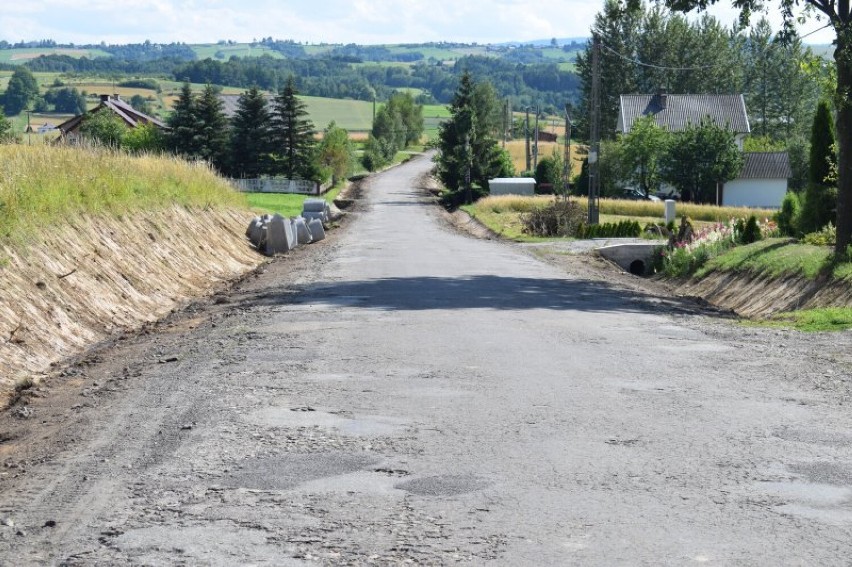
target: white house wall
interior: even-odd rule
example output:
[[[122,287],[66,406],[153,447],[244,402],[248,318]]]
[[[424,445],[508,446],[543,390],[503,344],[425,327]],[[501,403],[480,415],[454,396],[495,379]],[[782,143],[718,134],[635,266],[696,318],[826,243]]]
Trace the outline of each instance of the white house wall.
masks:
[[[722,206],[734,206],[768,208],[779,208],[787,191],[787,179],[738,179],[727,182],[724,186]]]

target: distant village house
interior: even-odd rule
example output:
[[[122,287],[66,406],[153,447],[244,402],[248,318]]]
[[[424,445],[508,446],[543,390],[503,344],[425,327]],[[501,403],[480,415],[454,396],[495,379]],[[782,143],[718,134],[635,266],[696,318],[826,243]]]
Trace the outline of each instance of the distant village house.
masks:
[[[140,125],[151,124],[160,129],[168,129],[167,125],[159,119],[140,112],[123,100],[117,95],[101,95],[99,105],[84,114],[76,116],[56,126],[60,132],[60,139],[70,142],[78,140],[80,136],[80,128],[86,116],[101,112],[111,112],[118,116],[128,128],[135,128]]]
[[[669,94],[662,89],[655,94],[621,95],[617,131],[623,134],[630,131],[635,120],[643,116],[653,116],[656,124],[672,132],[682,131],[690,124],[696,125],[708,118],[716,125],[727,128],[734,133],[737,146],[742,152],[744,139],[751,132],[743,95],[685,95]],[[739,177],[724,184],[719,194],[719,205],[730,206],[779,208],[788,188],[788,181],[792,174],[787,152],[743,153],[744,167]]]

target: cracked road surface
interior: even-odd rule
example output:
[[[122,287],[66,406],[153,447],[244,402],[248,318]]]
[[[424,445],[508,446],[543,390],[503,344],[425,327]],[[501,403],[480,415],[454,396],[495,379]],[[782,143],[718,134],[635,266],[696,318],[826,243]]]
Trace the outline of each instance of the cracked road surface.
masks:
[[[457,564],[534,565],[847,565],[852,554],[852,418],[849,411],[851,334],[815,335],[744,327],[676,301],[620,285],[619,278],[583,279],[515,245],[467,237],[444,225],[437,209],[426,204],[416,181],[431,164],[423,157],[372,179],[361,212],[325,243],[297,251],[215,298],[193,306],[148,333],[129,337],[92,354],[31,394],[26,411],[8,411],[0,420],[0,562],[4,565],[273,565]]]

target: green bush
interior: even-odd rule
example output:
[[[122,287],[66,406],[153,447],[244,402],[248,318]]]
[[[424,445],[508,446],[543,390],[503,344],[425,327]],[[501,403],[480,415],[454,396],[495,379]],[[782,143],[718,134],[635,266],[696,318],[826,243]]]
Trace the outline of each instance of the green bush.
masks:
[[[750,244],[759,240],[762,238],[761,232],[756,217],[752,214],[745,223],[742,232],[739,233],[739,239],[741,244]]]
[[[780,210],[775,215],[775,220],[782,236],[795,236],[798,232],[797,228],[801,207],[800,200],[797,194],[793,192],[788,192],[783,199]]]
[[[804,194],[797,228],[799,233],[806,234],[818,231],[829,223],[836,223],[836,210],[837,192],[836,188],[810,182]]]
[[[803,240],[804,243],[817,246],[834,246],[836,243],[836,227],[830,222],[824,227],[818,231],[806,234]]]
[[[592,225],[581,224],[578,228],[576,236],[579,238],[587,238],[585,239],[598,238],[629,237],[639,237],[642,232],[642,228],[637,221],[622,221],[618,223],[607,223]]]

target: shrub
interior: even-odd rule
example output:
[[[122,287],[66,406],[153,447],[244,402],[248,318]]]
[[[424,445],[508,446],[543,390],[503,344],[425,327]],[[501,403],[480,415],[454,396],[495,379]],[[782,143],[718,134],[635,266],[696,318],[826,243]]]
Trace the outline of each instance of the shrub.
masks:
[[[520,219],[524,233],[539,237],[570,236],[575,236],[583,225],[586,214],[585,210],[574,200],[556,200],[548,205],[533,209],[529,212],[520,215]]]
[[[745,223],[742,232],[739,233],[739,242],[742,244],[750,244],[759,240],[762,238],[761,231],[756,218],[753,214]]]
[[[830,222],[819,231],[807,234],[803,239],[806,244],[818,246],[834,246],[836,242],[836,227]]]
[[[834,223],[836,219],[836,210],[837,192],[836,188],[814,183],[810,183],[806,189],[800,211],[798,231],[805,234],[818,231],[829,223]]]
[[[156,80],[152,79],[129,79],[118,83],[119,87],[135,88],[148,89],[158,91],[159,89],[159,84]]]
[[[601,238],[624,237],[639,237],[643,230],[637,221],[622,221],[618,223],[606,223],[594,225],[581,225],[578,229],[576,236],[579,238]]]
[[[797,194],[793,192],[788,192],[783,199],[780,210],[774,216],[780,232],[782,236],[795,236],[798,232],[796,227],[799,221],[800,211],[801,207],[799,198]]]

